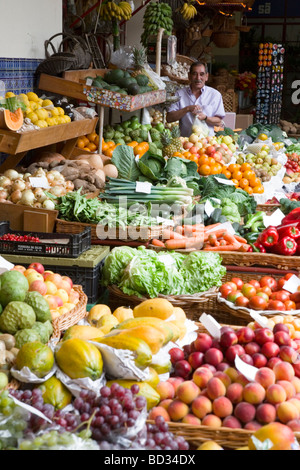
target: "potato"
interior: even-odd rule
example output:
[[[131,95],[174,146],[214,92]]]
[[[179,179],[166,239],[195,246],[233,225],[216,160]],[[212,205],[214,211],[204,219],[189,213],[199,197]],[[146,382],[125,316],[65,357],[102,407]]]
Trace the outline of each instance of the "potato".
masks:
[[[7,350],[11,350],[15,345],[15,337],[13,335],[7,334],[1,334],[0,337],[0,341],[5,343],[5,346]]]

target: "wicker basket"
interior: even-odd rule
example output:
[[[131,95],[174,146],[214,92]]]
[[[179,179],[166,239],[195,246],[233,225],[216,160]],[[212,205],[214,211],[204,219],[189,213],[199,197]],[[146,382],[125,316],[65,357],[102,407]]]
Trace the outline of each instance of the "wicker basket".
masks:
[[[280,208],[282,206],[279,204],[258,204],[256,209],[258,210],[256,211],[262,211],[267,213],[268,214],[269,214],[275,211],[275,210]]]
[[[238,107],[238,99],[237,94],[234,89],[229,89],[222,93],[221,92],[223,101],[225,112],[235,112],[236,114]]]
[[[186,79],[180,78],[178,78],[167,71],[165,66],[163,64],[161,70],[161,75],[169,77],[172,81],[174,81],[178,83],[185,84],[189,83],[189,81],[188,76]],[[183,64],[185,63],[189,65],[189,66],[196,62],[196,60],[192,59],[189,57],[177,54],[176,57],[176,61],[179,63]]]
[[[223,264],[227,266],[230,265],[235,266],[246,267],[257,266],[266,267],[270,267],[279,270],[300,272],[300,256],[289,256],[277,255],[269,253],[257,253],[253,252],[248,253],[228,252],[221,252],[219,253],[223,260]]]
[[[217,47],[222,48],[231,48],[235,46],[238,42],[239,38],[239,34],[238,31],[217,31],[212,33],[212,40]]]
[[[205,0],[205,1],[204,3],[208,5],[219,4],[217,3],[222,3],[222,0]]]
[[[203,312],[205,303],[217,296],[218,292],[218,288],[211,288],[209,291],[192,295],[171,296],[159,294],[158,297],[160,298],[169,300],[174,306],[181,307],[185,311],[187,318],[194,321],[198,321],[200,316]],[[121,306],[129,306],[132,308],[150,297],[144,297],[130,296],[123,293],[116,285],[108,286],[109,298],[109,303],[111,310]]]
[[[87,297],[80,285],[74,285],[73,288],[75,291],[79,293],[79,301],[74,308],[70,311],[60,316],[52,321],[55,336],[57,337],[61,332],[74,325],[87,316]]]
[[[130,233],[134,234],[135,238],[134,241],[147,241],[151,239],[161,237],[163,228],[162,226],[158,226],[146,227],[148,226],[132,227],[128,226],[125,230],[120,231],[118,227],[112,229],[111,233],[114,237],[109,237],[109,229],[106,231],[107,235],[107,239],[132,240]],[[78,222],[73,222],[67,221],[60,219],[56,219],[56,232],[61,233],[80,233],[87,227],[91,227],[91,240],[95,240],[99,241],[99,238],[97,234],[97,226],[99,230],[99,227],[95,224],[89,224]]]

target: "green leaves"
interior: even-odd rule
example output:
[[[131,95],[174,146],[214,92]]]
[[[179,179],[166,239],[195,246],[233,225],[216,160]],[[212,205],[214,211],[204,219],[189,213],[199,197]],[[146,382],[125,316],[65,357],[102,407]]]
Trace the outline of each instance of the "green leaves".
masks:
[[[149,152],[146,152],[140,159],[138,165],[141,172],[152,181],[158,181],[162,174],[166,165],[165,159],[161,156],[156,155]]]
[[[115,148],[111,161],[117,167],[118,171],[119,178],[124,179],[131,181],[137,181],[141,173],[137,164],[135,158],[134,152],[132,147],[125,145],[120,145]]]

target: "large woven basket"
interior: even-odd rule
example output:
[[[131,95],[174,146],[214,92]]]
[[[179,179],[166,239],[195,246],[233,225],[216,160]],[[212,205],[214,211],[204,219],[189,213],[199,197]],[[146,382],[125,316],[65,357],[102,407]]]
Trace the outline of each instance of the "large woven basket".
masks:
[[[258,211],[262,211],[267,213],[268,214],[269,214],[275,211],[275,210],[280,208],[282,206],[279,204],[258,204],[256,210]]]
[[[161,75],[169,77],[171,80],[181,84],[188,84],[189,82],[188,76],[186,79],[176,77],[176,75],[172,75],[171,73],[167,71],[165,66],[163,65],[162,64],[161,71]],[[186,56],[177,54],[176,57],[176,61],[179,63],[183,64],[185,63],[189,65],[189,66],[196,62],[196,60]]]
[[[82,286],[78,285],[73,285],[74,290],[79,293],[79,301],[72,310],[58,317],[52,321],[54,332],[56,336],[70,327],[76,324],[81,320],[86,317],[88,313],[87,310],[87,300],[88,300],[87,296],[83,291]]]
[[[230,265],[244,267],[258,266],[263,267],[273,268],[278,270],[293,271],[299,274],[300,270],[300,256],[288,256],[278,255],[270,253],[261,253],[251,252],[247,253],[231,252],[221,252],[219,253],[223,260],[223,264],[227,266]]]
[[[176,295],[172,296],[159,294],[158,297],[160,298],[169,300],[175,307],[181,307],[185,311],[187,318],[194,321],[198,321],[200,316],[205,308],[207,302],[217,296],[218,292],[218,288],[215,287],[205,292],[192,295],[182,295],[178,296]],[[150,297],[144,297],[130,296],[123,293],[116,285],[108,286],[110,308],[114,309],[121,306],[127,306],[132,308],[139,304],[143,301],[148,299]]]
[[[212,40],[217,47],[222,48],[231,48],[235,46],[238,42],[239,38],[239,32],[237,31],[227,31],[223,30],[225,31],[219,31],[213,32],[212,36]]]

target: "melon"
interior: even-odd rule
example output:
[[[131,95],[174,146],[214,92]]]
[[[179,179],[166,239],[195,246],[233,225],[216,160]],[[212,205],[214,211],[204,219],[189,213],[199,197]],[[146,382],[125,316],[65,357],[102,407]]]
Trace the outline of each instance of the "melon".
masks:
[[[14,112],[12,112],[7,109],[1,109],[0,112],[0,128],[3,129],[7,129],[12,131],[16,131],[20,129],[22,127],[24,120],[23,113],[20,107]]]

